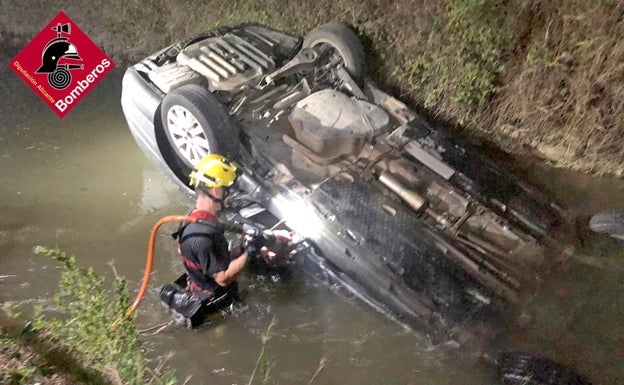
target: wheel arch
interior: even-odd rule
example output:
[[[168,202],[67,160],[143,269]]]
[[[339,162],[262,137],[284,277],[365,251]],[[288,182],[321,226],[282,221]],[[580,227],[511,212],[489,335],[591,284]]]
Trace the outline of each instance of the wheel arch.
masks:
[[[366,73],[366,53],[362,41],[355,31],[349,26],[344,24],[332,21],[321,25],[309,31],[303,40],[302,47],[312,47],[318,44],[328,44],[334,48],[342,58],[346,69],[353,78],[359,84],[363,84]]]

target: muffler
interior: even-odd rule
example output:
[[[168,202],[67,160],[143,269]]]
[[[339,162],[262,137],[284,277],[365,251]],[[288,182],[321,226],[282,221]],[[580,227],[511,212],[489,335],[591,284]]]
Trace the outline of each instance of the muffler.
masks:
[[[379,181],[395,193],[409,205],[413,209],[417,211],[421,210],[425,205],[426,199],[416,192],[406,187],[391,173],[387,171],[383,171],[379,177]]]

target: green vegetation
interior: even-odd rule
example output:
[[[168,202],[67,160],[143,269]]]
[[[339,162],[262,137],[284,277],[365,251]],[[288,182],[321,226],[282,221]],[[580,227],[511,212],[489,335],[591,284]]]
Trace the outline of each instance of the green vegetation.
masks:
[[[42,381],[46,376],[44,365],[37,358],[36,354],[32,353],[22,342],[19,336],[10,333],[4,329],[0,329],[0,383],[5,384],[13,384],[34,383]]]
[[[175,379],[171,370],[149,369],[141,355],[137,332],[132,316],[125,315],[130,303],[124,280],[116,277],[112,285],[114,293],[112,300],[110,290],[105,289],[104,280],[91,270],[78,267],[75,259],[58,250],[39,247],[34,251],[46,255],[59,262],[63,266],[58,291],[53,298],[54,311],[42,309],[51,307],[49,303],[41,303],[35,307],[33,320],[21,335],[4,331],[0,340],[1,362],[7,361],[7,366],[0,376],[0,383],[18,384],[35,382],[37,378],[53,373],[61,373],[75,382],[94,384],[174,384]],[[15,318],[21,317],[17,306],[5,306],[5,311]],[[19,358],[28,357],[27,361]]]
[[[527,150],[557,166],[601,174],[624,175],[624,147],[620,144],[624,133],[624,79],[622,75],[624,59],[624,2],[617,0],[588,1],[572,0],[445,0],[433,2],[420,0],[380,1],[330,0],[284,2],[276,0],[194,1],[173,2],[162,0],[138,2],[113,1],[95,5],[90,0],[68,3],[57,1],[36,2],[29,6],[15,0],[0,2],[0,22],[7,27],[0,33],[0,45],[19,46],[36,34],[61,8],[121,66],[134,62],[170,43],[218,26],[255,21],[302,36],[316,25],[333,20],[353,26],[359,33],[368,49],[370,76],[414,106],[423,106],[434,116],[456,124],[474,139],[483,139],[511,153],[525,154]]]
[[[262,337],[262,343],[261,350],[258,357],[252,373],[247,385],[252,385],[254,381],[256,374],[260,369],[262,384],[267,384],[269,382],[271,371],[273,364],[270,359],[265,356],[266,352],[267,345],[272,335],[272,330],[277,324],[275,317],[273,317],[265,333]]]
[[[505,68],[505,60],[521,35],[516,24],[517,15],[521,14],[523,1],[517,0],[508,1],[496,0],[455,0],[450,2],[446,10],[433,18],[432,27],[427,36],[428,49],[420,54],[416,58],[407,60],[405,65],[412,71],[409,76],[410,86],[424,94],[425,107],[430,108],[445,101],[448,107],[463,125],[472,113],[484,109],[500,88],[499,79]]]

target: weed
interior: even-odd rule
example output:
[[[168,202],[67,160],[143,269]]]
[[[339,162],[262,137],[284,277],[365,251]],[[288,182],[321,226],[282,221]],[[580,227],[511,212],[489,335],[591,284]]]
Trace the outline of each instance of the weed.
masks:
[[[420,54],[412,63],[409,77],[411,85],[415,88],[424,91],[424,106],[453,111],[460,123],[466,122],[476,111],[483,110],[501,87],[500,76],[505,70],[505,58],[519,37],[519,32],[513,25],[512,18],[521,12],[522,8],[520,1],[476,0],[455,0],[450,2],[444,13],[435,16],[431,23],[427,41],[430,49]]]
[[[36,246],[35,253],[48,256],[61,264],[62,270],[57,293],[53,296],[54,313],[43,311],[43,302],[35,307],[32,325],[38,348],[42,356],[62,356],[63,365],[71,368],[70,372],[86,382],[98,383],[107,382],[130,384],[143,384],[153,379],[161,384],[173,384],[175,380],[172,371],[166,370],[155,378],[148,372],[139,348],[138,335],[132,317],[125,315],[130,304],[125,282],[122,278],[116,277],[112,285],[114,294],[112,299],[103,279],[96,274],[91,268],[85,269],[78,266],[74,257],[67,255],[59,250]],[[19,316],[15,307],[5,307],[6,312],[13,317]],[[114,322],[116,327],[111,329]]]
[[[0,383],[5,384],[13,384],[34,383],[38,381],[42,376],[36,365],[31,362],[31,357],[16,341],[14,337],[9,334],[6,330],[2,329],[0,332],[0,355],[2,358],[0,361]]]
[[[258,357],[250,378],[247,385],[251,385],[253,382],[259,369],[262,376],[262,384],[268,383],[270,376],[271,370],[273,365],[270,359],[265,356],[267,345],[271,337],[272,330],[277,324],[275,317],[273,317],[265,333],[262,337],[262,345],[261,350]]]

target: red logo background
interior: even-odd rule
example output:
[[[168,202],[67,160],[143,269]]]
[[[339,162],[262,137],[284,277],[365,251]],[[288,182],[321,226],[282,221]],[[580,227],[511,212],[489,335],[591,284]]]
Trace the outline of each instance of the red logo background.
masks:
[[[29,85],[62,119],[114,66],[112,60],[98,47],[88,37],[62,10],[14,59],[9,62],[9,67]],[[71,81],[64,89],[57,89],[50,84],[48,78],[49,73],[35,73],[43,64],[42,58],[46,45],[59,35],[53,28],[60,24],[70,24],[70,33],[63,33],[62,36],[67,37],[69,43],[76,47],[81,60],[61,59],[58,63],[70,63],[81,64],[84,68],[70,70]]]

